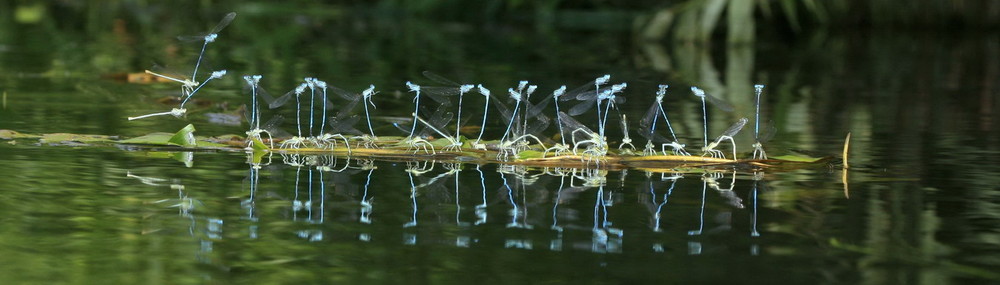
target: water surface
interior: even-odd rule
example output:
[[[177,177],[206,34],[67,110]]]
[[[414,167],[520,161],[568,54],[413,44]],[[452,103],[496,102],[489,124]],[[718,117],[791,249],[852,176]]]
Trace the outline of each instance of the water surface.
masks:
[[[230,69],[233,75],[261,73],[272,93],[282,94],[309,75],[355,91],[375,83],[381,91],[377,110],[384,116],[406,116],[412,105],[402,83],[428,70],[502,90],[525,78],[550,90],[561,84],[575,86],[606,72],[630,84],[624,109],[632,117],[642,116],[658,83],[672,84],[666,107],[682,140],[700,145],[701,103],[684,90],[694,84],[734,103],[735,113],[710,112],[710,133],[718,133],[740,116],[752,116],[752,83],[767,84],[763,112],[780,130],[767,149],[775,156],[801,149],[817,155],[838,155],[847,131],[853,134],[849,169],[845,177],[840,164],[821,164],[796,170],[751,172],[716,169],[712,174],[528,169],[483,165],[412,164],[327,157],[272,157],[257,165],[242,152],[167,153],[127,147],[38,144],[35,140],[2,141],[0,145],[1,279],[22,283],[438,283],[658,283],[669,282],[918,283],[996,282],[998,276],[988,269],[1000,265],[996,227],[1000,214],[995,175],[999,158],[996,117],[1000,57],[997,37],[977,35],[803,35],[797,41],[764,35],[752,46],[636,43],[623,31],[525,27],[515,23],[482,26],[413,19],[374,21],[377,16],[337,17],[295,13],[277,15],[243,10],[209,50],[210,66]],[[173,36],[201,31],[225,12],[189,17],[120,12],[114,17],[78,24],[79,11],[57,11],[37,23],[0,23],[0,91],[7,93],[0,116],[0,128],[32,133],[63,132],[134,136],[157,131],[173,132],[191,122],[201,135],[242,134],[247,127],[212,123],[205,113],[234,112],[245,100],[237,76],[229,77],[201,95],[202,105],[185,119],[163,118],[128,122],[124,117],[170,109],[171,104],[157,103],[176,88],[116,81],[100,75],[142,71],[153,61],[182,66],[196,58],[197,45],[175,42]],[[381,123],[378,133],[394,132],[394,127]],[[486,133],[497,137],[503,130],[494,125]],[[751,136],[745,131],[736,140],[749,143]],[[290,117],[294,110],[276,111]]]

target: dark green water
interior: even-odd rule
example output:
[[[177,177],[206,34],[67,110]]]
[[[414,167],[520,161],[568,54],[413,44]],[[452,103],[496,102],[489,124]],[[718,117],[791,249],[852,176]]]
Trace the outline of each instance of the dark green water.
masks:
[[[375,83],[379,89],[377,116],[407,116],[413,104],[402,82],[421,81],[420,71],[430,70],[465,81],[480,82],[497,92],[527,78],[547,92],[562,84],[576,86],[605,73],[630,84],[623,107],[632,119],[642,116],[658,83],[672,84],[666,107],[682,140],[700,146],[701,105],[686,89],[696,84],[736,105],[734,113],[710,112],[710,133],[718,134],[739,117],[752,115],[752,83],[767,84],[763,112],[780,130],[767,149],[774,156],[802,149],[825,155],[839,154],[847,131],[853,134],[846,186],[839,163],[791,171],[755,173],[721,171],[720,176],[651,174],[638,170],[552,175],[541,169],[500,169],[495,165],[464,165],[455,173],[439,162],[419,176],[405,163],[273,156],[257,171],[244,153],[197,152],[189,155],[191,166],[161,153],[131,148],[39,144],[34,140],[0,141],[0,279],[13,283],[404,283],[427,284],[510,283],[857,283],[983,283],[1000,281],[993,269],[1000,265],[1000,195],[997,187],[1000,153],[996,111],[1000,92],[1000,39],[994,35],[894,33],[802,35],[794,40],[765,35],[750,46],[639,43],[625,30],[502,23],[475,25],[408,18],[377,10],[310,10],[263,12],[256,6],[236,8],[241,14],[206,51],[210,67],[230,69],[230,75],[198,95],[202,105],[184,119],[164,117],[128,122],[125,117],[168,110],[176,104],[158,104],[175,86],[134,84],[103,78],[105,74],[142,71],[154,61],[183,68],[197,57],[198,43],[178,43],[173,36],[199,33],[232,8],[184,16],[140,8],[43,8],[41,19],[15,17],[15,7],[0,8],[0,91],[6,94],[0,114],[0,128],[32,133],[66,132],[134,136],[157,131],[173,132],[191,122],[201,135],[243,134],[247,127],[214,123],[206,113],[231,112],[247,101],[236,75],[264,74],[263,85],[279,96],[309,75],[354,91]],[[381,117],[375,131],[401,135]],[[740,151],[749,151],[750,133],[737,135]],[[491,122],[486,136],[500,136],[501,123]],[[331,168],[297,165],[303,158]]]

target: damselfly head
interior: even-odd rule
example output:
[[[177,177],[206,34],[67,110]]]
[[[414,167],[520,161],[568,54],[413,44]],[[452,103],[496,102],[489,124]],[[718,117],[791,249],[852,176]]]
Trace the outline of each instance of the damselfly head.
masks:
[[[325,81],[317,80],[319,79],[314,79],[313,81],[316,87],[324,90],[327,88],[327,84]]]
[[[362,96],[369,98],[378,92],[375,91],[375,85],[371,84],[370,87],[362,92]]]
[[[464,84],[466,85],[461,85],[459,88],[461,94],[467,93],[471,91],[475,86],[471,84]]]
[[[296,87],[295,90],[296,95],[299,95],[303,93],[308,86],[306,83],[303,83]]]
[[[420,90],[420,86],[412,83],[409,81],[408,80],[405,84],[411,92],[419,92]]]
[[[529,82],[525,80],[521,80],[523,81],[519,81],[517,89],[518,92],[523,92],[525,88]]]
[[[759,94],[759,92],[760,94],[765,86],[762,84],[757,84],[755,85],[754,86],[755,92]]]
[[[170,114],[176,117],[180,117],[186,113],[186,109],[182,108],[173,108],[170,112]]]
[[[214,42],[216,39],[218,35],[214,33],[213,33],[205,36],[204,40],[206,41],[204,42]]]
[[[255,87],[259,84],[260,79],[262,79],[262,75],[245,75],[247,76],[243,76],[243,78],[248,84],[249,85]]]
[[[662,100],[662,97],[664,97],[666,93],[666,91],[669,86],[665,84],[662,84],[658,86],[658,90],[656,94],[658,98],[658,100]]]
[[[227,70],[221,70],[219,71],[215,71],[211,74],[210,78],[215,79],[217,79],[222,77],[227,74]]]
[[[691,87],[691,89],[695,96],[701,97],[705,97],[706,94],[705,94],[704,90],[701,89],[697,87]]]
[[[610,79],[610,74],[606,74],[596,79],[595,82],[596,85],[603,85],[607,83]]]
[[[520,101],[521,99],[521,94],[517,91],[512,88],[509,88],[508,91],[510,96],[516,100],[516,101]]]
[[[490,92],[489,90],[480,84],[477,85],[478,92],[484,96],[489,97],[491,93]]]
[[[566,88],[568,88],[564,85],[563,84],[560,88],[556,89],[553,93],[553,97],[556,98],[560,97],[561,96],[566,92]]]
[[[612,93],[618,93],[622,91],[627,87],[627,83],[621,83],[612,86]]]
[[[536,85],[531,85],[527,87],[526,96],[530,96],[536,90],[538,86]]]

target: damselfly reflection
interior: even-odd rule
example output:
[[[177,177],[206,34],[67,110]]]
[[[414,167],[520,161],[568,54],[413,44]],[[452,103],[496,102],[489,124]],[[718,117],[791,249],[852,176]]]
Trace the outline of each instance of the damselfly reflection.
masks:
[[[254,232],[276,220],[286,219],[297,224],[292,233],[306,241],[337,239],[398,242],[401,234],[403,244],[444,244],[460,247],[484,246],[489,245],[528,250],[582,250],[600,253],[618,253],[634,248],[662,250],[669,246],[670,232],[690,233],[693,253],[712,246],[714,241],[693,237],[704,234],[718,235],[733,232],[732,216],[743,212],[752,222],[743,224],[751,237],[759,235],[757,219],[760,182],[743,184],[747,176],[734,170],[708,172],[702,175],[700,193],[695,180],[684,179],[685,172],[648,173],[644,176],[628,175],[627,171],[561,168],[538,169],[514,165],[498,166],[494,171],[490,166],[430,161],[413,161],[394,164],[346,157],[284,154],[282,160],[285,167],[267,166],[267,158],[249,156],[249,173],[245,181],[250,185],[239,202]],[[674,214],[699,219],[668,218]],[[625,245],[632,242],[650,245],[637,247]],[[609,173],[618,175],[609,183]],[[399,182],[403,183],[404,192],[399,192]],[[744,207],[743,196],[751,202]],[[719,225],[711,224],[713,215]],[[718,196],[707,194],[714,189]]]
[[[215,241],[223,239],[223,219],[211,216],[211,212],[202,201],[192,196],[185,185],[181,183],[180,179],[171,179],[137,175],[128,170],[126,177],[140,181],[144,186],[161,187],[165,186],[176,193],[176,198],[170,198],[153,201],[149,205],[164,205],[168,208],[177,208],[176,215],[183,219],[186,226],[186,234],[193,238],[198,245],[198,250],[193,254],[196,259],[203,262],[210,263],[211,255]],[[170,232],[167,228],[143,228],[142,234],[154,234],[163,230]]]
[[[657,190],[652,179],[654,176],[652,172],[646,172],[646,177],[648,185],[649,199],[649,207],[651,207],[652,213],[651,229],[655,232],[661,232],[662,230],[661,225],[662,211],[664,207],[668,202],[669,198],[672,194],[678,180],[682,179],[683,175],[679,173],[675,173],[668,177],[664,177],[659,180],[662,180],[670,181],[670,185],[663,194],[657,194]]]

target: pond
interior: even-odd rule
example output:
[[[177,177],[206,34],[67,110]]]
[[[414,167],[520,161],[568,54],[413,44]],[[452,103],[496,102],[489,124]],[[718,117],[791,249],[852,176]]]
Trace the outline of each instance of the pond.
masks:
[[[191,123],[201,136],[242,135],[248,129],[240,107],[250,103],[241,75],[262,74],[261,84],[277,97],[311,76],[357,93],[374,83],[373,132],[405,137],[414,102],[404,83],[433,84],[420,74],[426,69],[461,82],[478,82],[497,93],[526,79],[548,94],[561,85],[578,86],[610,73],[612,83],[629,82],[618,110],[635,122],[646,113],[659,84],[671,85],[664,105],[679,139],[693,149],[702,145],[702,102],[687,90],[697,85],[735,106],[731,113],[708,105],[708,134],[715,136],[740,117],[754,118],[753,84],[765,84],[760,115],[775,126],[778,134],[765,145],[769,155],[799,154],[836,157],[830,161],[793,168],[759,169],[717,167],[651,171],[643,169],[549,168],[505,165],[226,151],[180,151],[175,148],[20,139],[0,140],[0,279],[20,283],[413,283],[418,284],[521,283],[931,283],[998,282],[1000,261],[1000,193],[997,188],[1000,154],[996,109],[1000,98],[1000,36],[930,33],[803,34],[793,38],[765,31],[751,45],[683,44],[638,41],[613,16],[605,26],[500,22],[480,25],[400,15],[380,9],[344,9],[322,6],[273,11],[253,4],[236,9],[240,15],[206,48],[201,77],[221,68],[230,72],[194,97],[186,117],[163,116],[130,121],[125,118],[175,108],[176,84],[121,81],[155,64],[189,71],[203,43],[177,41],[175,36],[197,34],[211,28],[228,10],[215,8],[196,13],[127,6],[62,7],[41,5],[0,10],[0,90],[3,94],[0,128],[33,134],[68,133],[133,137],[155,132],[174,132]],[[465,112],[473,115],[462,135],[476,135],[484,97],[467,97]],[[277,127],[294,134],[296,111],[289,105],[263,113],[287,118]],[[735,136],[740,152],[751,152],[752,127]],[[484,135],[495,139],[505,134],[502,120],[492,118]],[[848,170],[839,160],[847,133],[851,133]],[[621,127],[609,125],[610,141],[617,148]],[[590,112],[577,118],[591,125],[599,118]],[[640,150],[645,140],[632,130]],[[544,132],[550,136],[559,131],[551,124]]]

